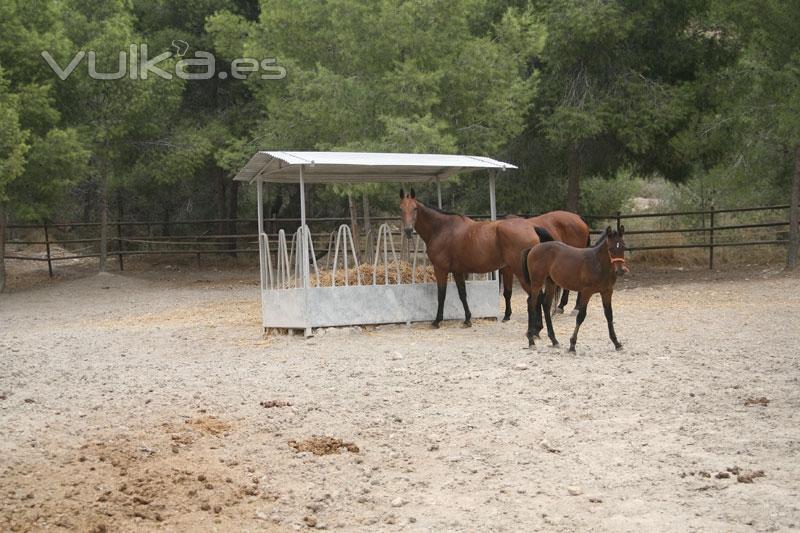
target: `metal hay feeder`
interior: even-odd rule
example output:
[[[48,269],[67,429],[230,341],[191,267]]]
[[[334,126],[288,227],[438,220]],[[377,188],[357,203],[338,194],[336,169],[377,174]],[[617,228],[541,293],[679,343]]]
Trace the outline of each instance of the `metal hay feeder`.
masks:
[[[322,286],[309,230],[306,224],[305,184],[381,182],[385,183],[436,182],[439,208],[441,204],[440,182],[459,172],[486,169],[495,171],[517,168],[512,165],[484,157],[456,155],[375,153],[259,151],[233,179],[257,184],[257,194],[262,320],[264,328],[302,329],[307,337],[318,327],[433,321],[436,311],[437,293],[435,281],[417,281],[417,261],[421,239],[415,241],[411,283],[401,283],[399,269],[394,284],[388,279],[392,257],[398,266],[391,229],[386,223],[378,229],[371,276],[361,276],[353,237],[348,226],[340,226],[335,241],[332,286]],[[301,224],[288,247],[285,231],[279,230],[277,243],[271,242],[264,230],[263,183],[297,183],[300,188]],[[498,317],[499,305],[497,272],[466,282],[471,311],[474,318]],[[463,310],[454,284],[450,282],[444,310],[444,319],[462,318]],[[495,172],[490,172],[489,183],[491,218],[496,219],[495,192]],[[344,284],[336,285],[336,271],[341,256],[344,270]],[[351,283],[350,268],[356,269],[355,283]],[[377,270],[383,264],[383,279],[378,279]]]

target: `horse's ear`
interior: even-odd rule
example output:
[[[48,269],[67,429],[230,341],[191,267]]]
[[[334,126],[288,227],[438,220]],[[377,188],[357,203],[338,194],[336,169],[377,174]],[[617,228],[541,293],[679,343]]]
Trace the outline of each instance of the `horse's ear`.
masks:
[[[622,237],[625,231],[625,229],[624,225],[621,225],[618,232],[620,237]]]
[[[405,198],[405,194],[403,188],[400,188],[400,192],[399,192],[401,200]]]
[[[415,192],[413,188],[413,186],[410,190],[410,197],[413,199],[415,199]]]
[[[612,228],[609,224],[606,229],[606,235],[610,236],[612,233]]]

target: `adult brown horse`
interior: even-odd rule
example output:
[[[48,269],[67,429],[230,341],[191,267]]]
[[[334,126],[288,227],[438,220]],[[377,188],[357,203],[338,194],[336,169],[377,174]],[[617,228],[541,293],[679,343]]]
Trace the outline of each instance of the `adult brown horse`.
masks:
[[[613,323],[612,297],[614,285],[618,275],[624,275],[628,270],[625,264],[624,226],[620,226],[619,231],[612,231],[610,225],[595,245],[589,248],[581,249],[572,247],[560,242],[546,242],[523,253],[523,270],[531,290],[536,294],[545,286],[544,312],[548,335],[554,347],[559,345],[554,333],[550,313],[550,308],[556,285],[579,293],[578,301],[579,309],[574,332],[571,338],[569,351],[574,352],[578,331],[586,315],[586,308],[592,295],[599,292],[601,295],[610,338],[616,349],[621,349],[622,345],[617,339]],[[534,337],[530,329],[527,335],[530,347],[534,345]]]
[[[582,248],[590,246],[590,228],[586,221],[578,215],[572,212],[557,210],[534,217],[523,219],[531,225],[545,229],[556,240],[577,248]],[[514,276],[511,268],[505,267],[500,272],[503,288],[503,294],[505,301],[505,312],[503,321],[508,321],[511,316],[511,300]],[[564,289],[558,307],[562,313],[568,301],[569,290]],[[517,217],[511,214],[507,219]],[[579,307],[576,301],[576,309]]]
[[[438,291],[438,307],[433,326],[438,327],[443,318],[443,309],[446,293],[448,273],[452,273],[464,308],[465,316],[464,327],[471,326],[471,315],[467,301],[465,275],[469,273],[488,273],[509,265],[520,280],[524,279],[520,258],[523,250],[553,239],[545,230],[531,226],[523,219],[513,219],[497,221],[476,221],[463,215],[446,213],[428,206],[417,200],[413,188],[408,195],[401,188],[400,195],[400,205],[403,230],[409,239],[415,229],[426,244],[428,257],[433,265]],[[538,303],[538,298],[529,298],[529,322],[536,319],[533,307]],[[528,292],[528,283],[523,281],[523,288]]]

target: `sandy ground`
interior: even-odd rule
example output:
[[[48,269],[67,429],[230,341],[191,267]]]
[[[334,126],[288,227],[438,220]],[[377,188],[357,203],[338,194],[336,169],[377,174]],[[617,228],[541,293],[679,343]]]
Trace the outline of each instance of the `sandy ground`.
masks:
[[[97,275],[16,290],[0,299],[0,530],[151,531],[281,531],[314,527],[350,531],[576,531],[780,531],[800,526],[800,294],[797,278],[773,270],[734,276],[690,273],[631,276],[614,296],[617,331],[626,348],[615,353],[608,338],[598,297],[593,300],[574,355],[540,344],[535,351],[525,350],[522,298],[515,294],[516,313],[510,323],[477,321],[472,329],[392,326],[356,331],[330,331],[311,339],[261,334],[255,273],[210,272]],[[561,342],[568,341],[574,319],[565,315],[554,322]]]

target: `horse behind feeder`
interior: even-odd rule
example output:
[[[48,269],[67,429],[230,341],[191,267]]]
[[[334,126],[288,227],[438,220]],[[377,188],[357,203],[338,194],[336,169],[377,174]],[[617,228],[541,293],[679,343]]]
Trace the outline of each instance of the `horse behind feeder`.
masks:
[[[590,228],[587,222],[580,216],[571,212],[558,210],[550,212],[537,216],[524,219],[529,225],[546,229],[555,241],[560,241],[577,248],[582,248],[590,246]],[[508,321],[511,316],[511,300],[514,276],[511,268],[505,266],[500,273],[503,289],[503,294],[505,302],[505,312],[503,321]],[[564,289],[557,312],[562,312],[568,301],[569,290]],[[514,219],[521,218],[511,214],[506,219]]]
[[[572,291],[578,291],[578,312],[575,329],[570,341],[569,351],[574,352],[579,329],[586,315],[587,304],[592,295],[599,292],[601,295],[610,338],[617,350],[621,349],[622,345],[617,339],[613,323],[612,299],[613,289],[618,275],[623,275],[628,271],[624,258],[625,244],[623,238],[624,226],[620,226],[619,231],[612,231],[610,225],[595,245],[589,248],[578,249],[557,241],[544,243],[523,253],[523,271],[531,290],[535,295],[545,286],[544,312],[548,335],[554,346],[559,346],[553,330],[550,309],[556,285]],[[527,335],[530,347],[534,345],[534,332],[529,328]]]
[[[518,279],[523,280],[523,273],[520,258],[524,250],[553,239],[547,231],[530,225],[523,219],[513,219],[497,221],[475,221],[463,215],[446,213],[428,206],[417,200],[413,188],[408,195],[400,189],[402,227],[409,239],[415,229],[426,244],[428,256],[433,267],[438,290],[438,305],[436,317],[432,325],[438,327],[443,318],[443,310],[446,293],[448,274],[452,272],[465,313],[464,327],[471,326],[471,315],[467,301],[465,275],[471,273],[488,273],[509,265]],[[538,298],[529,298],[529,317],[535,317],[533,306],[538,303]],[[528,284],[522,280],[523,288],[528,292]]]

